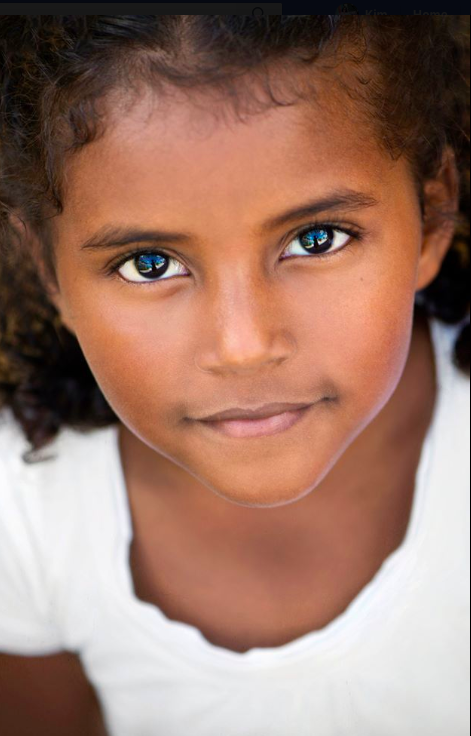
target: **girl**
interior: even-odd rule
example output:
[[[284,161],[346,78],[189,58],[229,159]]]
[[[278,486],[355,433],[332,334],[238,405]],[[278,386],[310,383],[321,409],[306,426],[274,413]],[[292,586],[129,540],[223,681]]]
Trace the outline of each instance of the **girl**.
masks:
[[[331,16],[166,16],[1,16],[1,338],[3,407],[0,434],[0,659],[2,734],[158,736],[465,736],[468,732],[469,349],[468,248],[458,200],[465,201],[466,125],[460,18]]]

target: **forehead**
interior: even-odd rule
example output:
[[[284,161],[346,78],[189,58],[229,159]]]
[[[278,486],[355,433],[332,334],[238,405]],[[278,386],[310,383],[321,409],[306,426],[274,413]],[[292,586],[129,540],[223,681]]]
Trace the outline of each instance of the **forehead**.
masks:
[[[202,224],[211,211],[248,220],[261,208],[275,210],[286,209],[286,196],[304,197],[314,196],[313,185],[321,192],[340,186],[367,189],[384,184],[395,165],[380,148],[370,126],[346,94],[336,91],[324,80],[319,80],[313,101],[301,100],[288,107],[275,106],[239,119],[221,101],[217,107],[213,97],[178,95],[163,99],[149,92],[142,95],[123,113],[111,111],[104,136],[86,146],[68,163],[64,213],[99,225],[104,219],[131,216],[153,217],[160,212],[183,219],[188,213]]]

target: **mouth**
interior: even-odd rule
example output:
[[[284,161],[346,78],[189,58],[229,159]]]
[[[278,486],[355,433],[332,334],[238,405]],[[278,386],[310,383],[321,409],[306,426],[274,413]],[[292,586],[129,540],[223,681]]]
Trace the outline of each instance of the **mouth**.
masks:
[[[311,404],[296,410],[287,411],[268,417],[251,419],[213,420],[197,420],[198,424],[205,427],[211,431],[224,435],[231,438],[254,438],[274,435],[288,430],[300,421],[309,411],[314,404]]]

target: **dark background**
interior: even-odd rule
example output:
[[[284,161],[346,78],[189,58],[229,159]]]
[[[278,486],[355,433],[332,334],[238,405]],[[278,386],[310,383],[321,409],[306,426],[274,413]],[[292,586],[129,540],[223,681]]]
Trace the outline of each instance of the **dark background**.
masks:
[[[47,2],[29,3],[0,3],[0,11],[5,14],[78,14],[126,14],[130,12],[144,13],[201,14],[245,14],[258,13],[277,14],[306,9],[306,1],[291,0],[284,3],[141,3],[124,2],[108,3],[51,3]],[[354,4],[346,3],[342,4],[331,0],[319,0],[312,4],[312,11],[321,13],[356,12],[363,14],[438,14],[458,14],[465,11],[465,3],[461,0],[451,8],[442,0],[402,0],[396,2],[389,0],[360,0]]]

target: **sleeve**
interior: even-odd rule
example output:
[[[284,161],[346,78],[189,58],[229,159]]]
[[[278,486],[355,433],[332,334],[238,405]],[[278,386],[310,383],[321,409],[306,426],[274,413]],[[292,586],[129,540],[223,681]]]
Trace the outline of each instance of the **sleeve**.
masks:
[[[5,426],[0,426],[0,652],[11,654],[37,656],[50,654],[62,651],[59,634],[50,611],[41,557],[41,516],[39,504],[40,494],[34,492],[34,465],[26,466],[21,457],[21,444],[18,440],[18,435]]]

